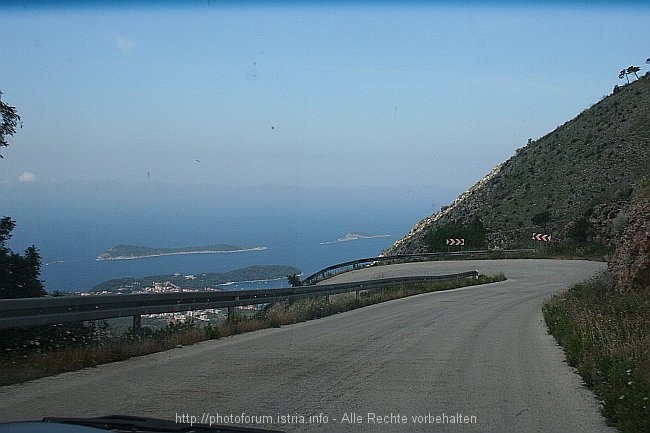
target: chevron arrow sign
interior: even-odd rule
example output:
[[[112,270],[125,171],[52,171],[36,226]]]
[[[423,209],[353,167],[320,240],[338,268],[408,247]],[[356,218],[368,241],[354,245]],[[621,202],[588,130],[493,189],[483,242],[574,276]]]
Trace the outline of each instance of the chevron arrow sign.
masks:
[[[543,241],[547,241],[545,242],[551,241],[551,235],[534,233],[533,234],[532,240]]]
[[[451,238],[453,239],[446,239],[446,245],[457,246],[464,246],[465,242],[465,239]]]

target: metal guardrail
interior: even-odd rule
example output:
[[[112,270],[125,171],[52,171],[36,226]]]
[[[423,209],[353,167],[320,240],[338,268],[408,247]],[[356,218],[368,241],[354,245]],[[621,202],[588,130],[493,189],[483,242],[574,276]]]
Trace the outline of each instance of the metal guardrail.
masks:
[[[236,306],[266,304],[280,301],[366,290],[378,289],[401,284],[478,277],[478,270],[447,275],[392,278],[340,284],[330,284],[259,290],[188,292],[149,294],[75,296],[48,298],[29,298],[0,300],[0,329],[35,326],[69,322],[86,321],[132,316],[134,320],[134,328],[139,327],[141,315],[159,313],[221,308],[228,308],[230,318]]]
[[[500,253],[513,254],[534,253],[535,249],[509,249],[505,250],[479,250],[457,251],[397,255],[366,258],[359,259],[336,264],[326,267],[307,277],[303,280],[303,284],[312,284],[320,278],[324,278],[328,274],[338,269],[351,268],[353,269],[362,264],[369,264],[381,262],[393,262],[405,260],[411,261],[416,260],[426,260],[434,258],[452,256],[452,257],[467,256],[486,255],[490,253]]]

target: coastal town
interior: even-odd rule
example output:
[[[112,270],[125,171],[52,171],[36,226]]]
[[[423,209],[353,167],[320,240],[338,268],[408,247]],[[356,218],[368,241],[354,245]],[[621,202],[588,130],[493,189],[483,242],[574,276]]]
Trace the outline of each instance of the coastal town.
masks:
[[[147,294],[175,293],[188,292],[221,291],[221,289],[206,287],[201,290],[200,289],[184,287],[171,281],[152,281],[150,285],[142,285],[139,281],[132,284],[127,284],[112,291],[103,290],[99,291],[78,292],[74,295],[83,296],[110,295]],[[148,319],[159,321],[163,320],[166,323],[184,323],[190,321],[209,323],[219,321],[226,318],[226,311],[221,309],[203,309],[199,310],[164,313],[142,315],[143,321]],[[196,276],[191,274],[187,275],[183,275],[179,273],[172,274],[176,279],[181,278],[187,281],[197,280]],[[257,310],[259,306],[251,305],[238,307],[238,309],[245,310]]]

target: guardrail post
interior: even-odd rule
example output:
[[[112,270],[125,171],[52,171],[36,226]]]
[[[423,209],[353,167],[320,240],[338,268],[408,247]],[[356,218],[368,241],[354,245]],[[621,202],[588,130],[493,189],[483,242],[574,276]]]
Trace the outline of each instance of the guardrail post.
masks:
[[[133,334],[138,336],[142,334],[141,319],[141,315],[137,314],[133,316],[132,332]]]
[[[234,323],[235,319],[235,306],[233,305],[234,306],[229,306],[228,309],[227,319],[229,323]],[[234,300],[237,301],[240,299],[239,296],[235,296]]]

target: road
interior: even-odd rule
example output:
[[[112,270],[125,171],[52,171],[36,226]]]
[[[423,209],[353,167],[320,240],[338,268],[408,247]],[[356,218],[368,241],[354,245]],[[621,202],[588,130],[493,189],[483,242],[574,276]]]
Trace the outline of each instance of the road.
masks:
[[[372,276],[385,278],[416,273],[438,274],[476,269],[486,274],[503,271],[509,279],[505,282],[410,297],[304,323],[226,338],[17,385],[0,387],[0,421],[38,419],[44,416],[97,416],[117,413],[175,419],[177,415],[220,417],[254,416],[268,422],[257,427],[310,432],[422,431],[461,432],[612,432],[599,413],[595,396],[581,385],[580,377],[564,363],[562,351],[547,333],[540,313],[544,299],[573,283],[584,280],[605,266],[599,263],[577,261],[503,260],[414,263],[364,269],[336,276],[331,283]]]

